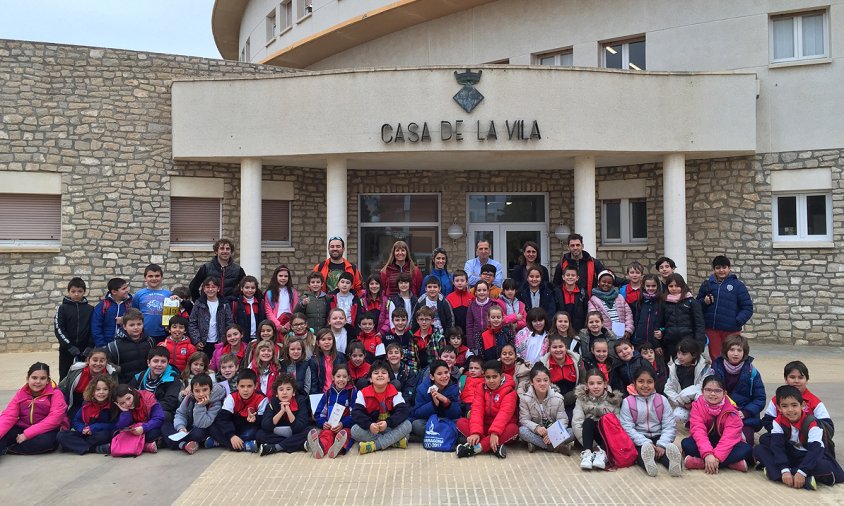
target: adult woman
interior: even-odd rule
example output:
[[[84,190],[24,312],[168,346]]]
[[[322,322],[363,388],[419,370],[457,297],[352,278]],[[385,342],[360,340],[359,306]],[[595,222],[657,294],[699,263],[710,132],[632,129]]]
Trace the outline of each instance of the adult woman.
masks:
[[[380,271],[381,275],[381,282],[385,297],[389,299],[399,293],[397,280],[399,273],[406,272],[411,275],[411,293],[415,296],[419,295],[422,284],[422,277],[420,269],[417,267],[410,256],[409,249],[406,242],[399,240],[394,243],[387,261]]]
[[[522,256],[523,262],[515,266],[512,277],[516,282],[519,288],[527,282],[527,272],[530,267],[536,267],[540,269],[541,275],[541,280],[543,284],[548,283],[550,279],[548,269],[540,263],[539,247],[538,244],[532,241],[528,241],[524,243],[522,250]]]
[[[435,277],[440,280],[441,294],[445,297],[453,291],[453,274],[447,271],[447,252],[442,248],[435,248],[432,253],[431,260],[431,268],[430,273],[423,282],[422,286],[424,287],[429,277]]]

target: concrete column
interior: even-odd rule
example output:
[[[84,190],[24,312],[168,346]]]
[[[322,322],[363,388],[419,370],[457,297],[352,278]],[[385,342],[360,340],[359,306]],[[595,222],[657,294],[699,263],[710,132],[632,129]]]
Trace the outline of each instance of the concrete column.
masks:
[[[326,239],[337,235],[346,241],[348,236],[347,183],[347,159],[338,157],[332,157],[327,160],[326,187]]]
[[[262,160],[257,158],[243,158],[241,162],[241,204],[239,258],[241,266],[247,274],[256,276],[261,280],[261,241],[262,207]]]
[[[596,229],[596,207],[595,160],[593,156],[579,156],[574,159],[574,225],[573,232],[583,236],[584,249],[592,254],[596,253],[597,246]],[[564,245],[564,251],[567,251],[567,245]]]
[[[664,255],[676,261],[676,271],[687,279],[686,216],[686,206],[685,157],[684,153],[673,153],[664,155],[663,166],[664,233]]]

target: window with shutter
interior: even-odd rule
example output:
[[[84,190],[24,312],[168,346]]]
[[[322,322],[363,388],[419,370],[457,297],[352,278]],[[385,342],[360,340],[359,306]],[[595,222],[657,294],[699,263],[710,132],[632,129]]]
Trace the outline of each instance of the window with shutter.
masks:
[[[282,246],[291,246],[290,217],[291,201],[287,200],[262,200],[262,242]]]
[[[61,195],[13,194],[0,194],[0,241],[32,241],[61,242]]]
[[[171,243],[182,244],[212,243],[221,237],[221,199],[209,198],[177,197],[171,197],[170,239]]]

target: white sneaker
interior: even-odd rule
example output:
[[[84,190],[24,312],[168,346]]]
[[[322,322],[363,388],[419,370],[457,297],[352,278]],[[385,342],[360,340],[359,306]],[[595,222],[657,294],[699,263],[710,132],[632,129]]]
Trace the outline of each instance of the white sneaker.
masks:
[[[682,456],[679,448],[675,444],[671,443],[666,445],[666,455],[669,461],[669,474],[674,477],[682,476]]]
[[[657,474],[657,466],[655,460],[655,448],[653,444],[644,444],[641,448],[640,456],[643,462],[646,472],[650,476],[655,477]]]
[[[596,452],[593,453],[592,468],[597,469],[606,469],[606,453],[599,447]]]
[[[593,467],[593,453],[589,449],[581,451],[581,461],[580,465],[581,469],[586,470],[591,470]]]

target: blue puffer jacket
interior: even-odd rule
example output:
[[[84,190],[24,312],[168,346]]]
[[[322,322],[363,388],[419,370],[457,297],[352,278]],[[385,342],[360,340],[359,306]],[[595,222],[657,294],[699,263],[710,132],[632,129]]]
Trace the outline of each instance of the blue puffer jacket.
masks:
[[[414,405],[409,419],[415,420],[419,419],[423,420],[427,420],[431,415],[436,414],[440,417],[455,420],[461,417],[460,396],[459,385],[455,382],[451,381],[441,393],[452,402],[447,407],[443,406],[438,407],[434,405],[431,394],[427,392],[432,384],[429,374],[425,374],[416,392]]]
[[[112,297],[111,293],[106,293],[102,300],[95,307],[91,315],[91,334],[95,347],[104,347],[114,340],[118,331],[123,326],[116,324],[116,317],[122,317],[127,309],[132,307],[132,300],[133,296],[129,293],[128,298],[120,302],[116,302]]]
[[[731,273],[721,283],[717,282],[714,275],[710,275],[708,279],[701,284],[697,297],[703,308],[705,325],[707,329],[712,329],[726,331],[740,331],[753,315],[753,304],[746,286],[738,279],[736,275]],[[704,297],[710,294],[714,295],[715,300],[713,304],[704,304]]]
[[[764,383],[757,369],[752,365],[753,357],[748,356],[739,374],[739,380],[733,390],[728,394],[745,416],[744,425],[750,426],[758,431],[762,427],[760,415],[766,406],[767,400]],[[724,365],[724,357],[717,357],[712,366],[712,373],[723,379],[726,379],[726,371]]]

